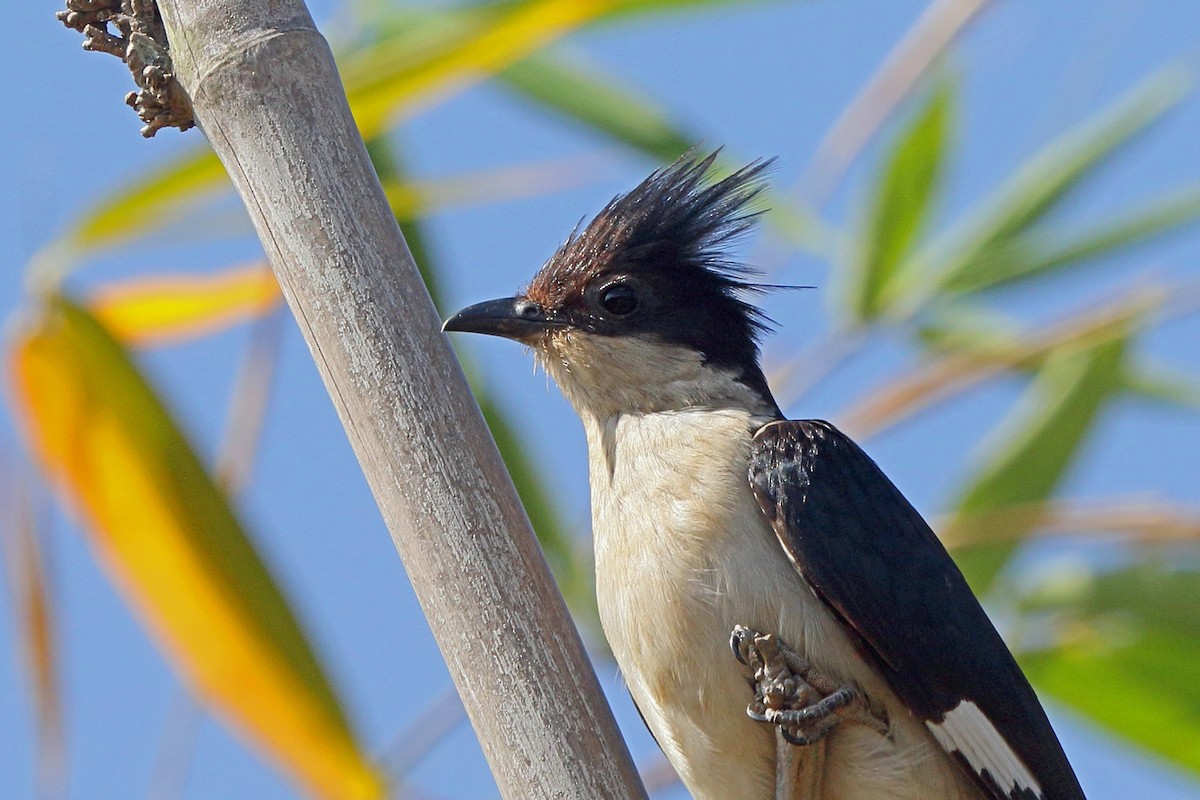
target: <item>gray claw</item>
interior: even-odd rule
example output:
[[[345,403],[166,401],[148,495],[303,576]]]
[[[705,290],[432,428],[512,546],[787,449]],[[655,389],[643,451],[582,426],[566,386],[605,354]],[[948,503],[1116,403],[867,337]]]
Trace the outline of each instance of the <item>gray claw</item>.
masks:
[[[730,636],[729,645],[735,658],[744,665],[750,665],[745,650],[748,642],[752,642],[756,634],[743,626],[736,624]]]
[[[776,726],[785,740],[795,745],[809,745],[821,740],[842,721],[858,722],[886,734],[888,727],[886,718],[872,709],[863,695],[853,687],[841,686],[812,667],[807,660],[775,637],[737,625],[731,633],[730,647],[738,661],[754,669],[755,698],[747,707],[747,714],[753,720]]]

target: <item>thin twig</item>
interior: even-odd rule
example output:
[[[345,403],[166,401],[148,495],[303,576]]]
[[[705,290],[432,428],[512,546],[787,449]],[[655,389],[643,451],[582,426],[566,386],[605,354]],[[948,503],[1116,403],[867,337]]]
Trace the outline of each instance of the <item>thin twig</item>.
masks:
[[[823,796],[822,790],[826,745],[825,741],[818,742],[801,747],[791,743],[784,736],[781,728],[775,729],[776,752],[776,800],[794,800],[794,798],[819,798]]]
[[[798,193],[814,207],[820,207],[826,202],[862,150],[931,66],[965,28],[988,4],[989,0],[933,0],[842,113],[818,145],[810,166],[799,183]]]
[[[409,726],[404,729],[385,750],[380,760],[396,786],[401,786],[404,777],[467,718],[460,698],[454,687],[450,686],[432,701]]]
[[[919,412],[946,401],[991,378],[1017,368],[1035,363],[1053,350],[1099,336],[1114,335],[1117,328],[1140,315],[1162,308],[1171,293],[1161,286],[1126,291],[1115,301],[1087,310],[1011,341],[931,358],[914,369],[907,369],[900,378],[881,388],[874,388],[839,416],[839,426],[854,438],[863,439]]]
[[[248,482],[257,451],[269,401],[280,350],[284,317],[282,307],[276,306],[274,310],[257,319],[252,326],[249,339],[232,394],[225,433],[217,460],[216,473],[218,481],[232,497],[238,495]]]
[[[173,694],[168,709],[160,744],[152,768],[147,794],[149,800],[171,800],[184,797],[188,778],[193,760],[201,722],[204,717],[203,711],[190,693],[181,687],[177,687]]]
[[[653,795],[678,785],[681,781],[677,772],[671,764],[665,757],[660,755],[655,761],[640,770],[640,774],[645,788],[648,794]]]
[[[1025,538],[1029,536],[1046,537],[1072,534],[1113,535],[1123,541],[1151,544],[1200,541],[1200,509],[1182,506],[1162,499],[1134,497],[1085,502],[1056,500],[1012,506],[983,513],[947,518],[935,524],[945,545],[950,548]]]
[[[20,650],[31,686],[38,733],[36,778],[37,796],[44,798],[60,798],[67,796],[67,775],[66,752],[62,719],[62,697],[59,670],[60,660],[54,626],[55,618],[52,561],[44,532],[49,529],[45,521],[48,515],[37,512],[28,481],[13,479],[4,481],[6,506],[10,511],[8,524],[0,527],[0,549],[6,569]]]
[[[842,329],[832,333],[804,351],[801,355],[783,362],[768,363],[765,371],[772,386],[776,388],[776,396],[781,407],[785,409],[794,404],[818,383],[826,378],[861,349],[866,342],[865,331],[860,329],[846,330]]]

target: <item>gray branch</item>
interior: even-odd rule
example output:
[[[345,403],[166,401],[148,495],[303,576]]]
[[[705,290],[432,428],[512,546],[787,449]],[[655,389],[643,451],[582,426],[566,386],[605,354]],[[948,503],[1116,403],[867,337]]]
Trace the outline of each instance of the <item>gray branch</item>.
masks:
[[[508,798],[644,798],[634,767],[498,453],[451,350],[358,135],[328,47],[300,0],[162,0],[160,5],[178,78],[191,100],[198,121],[240,192],[358,457],[501,789]]]

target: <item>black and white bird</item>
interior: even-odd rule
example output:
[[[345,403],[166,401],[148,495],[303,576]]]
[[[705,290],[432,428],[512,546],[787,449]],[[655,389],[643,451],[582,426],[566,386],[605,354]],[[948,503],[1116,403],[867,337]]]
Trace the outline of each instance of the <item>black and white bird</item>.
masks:
[[[588,445],[598,601],[603,628],[633,698],[654,736],[692,794],[703,800],[766,800],[776,793],[776,730],[746,713],[755,696],[753,671],[728,651],[735,626],[775,635],[801,662],[800,677],[818,691],[790,729],[797,757],[819,774],[795,796],[813,800],[1084,800],[1082,791],[1037,697],[960,573],[929,526],[869,457],[827,421],[784,419],[760,367],[758,341],[769,323],[749,299],[760,288],[726,250],[730,241],[751,227],[766,165],[759,161],[718,182],[709,182],[714,155],[685,157],[611,202],[586,228],[571,235],[519,296],[472,305],[446,321],[445,330],[499,335],[529,345],[581,417]]]

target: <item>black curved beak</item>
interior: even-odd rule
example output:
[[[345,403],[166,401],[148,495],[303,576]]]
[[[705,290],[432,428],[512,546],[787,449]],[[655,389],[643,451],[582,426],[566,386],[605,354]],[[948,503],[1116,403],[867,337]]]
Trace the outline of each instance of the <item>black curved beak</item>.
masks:
[[[561,327],[565,324],[548,316],[540,305],[523,297],[512,297],[481,302],[463,309],[446,320],[442,327],[443,331],[471,332],[497,336],[517,340],[523,340],[539,334],[552,327]]]

